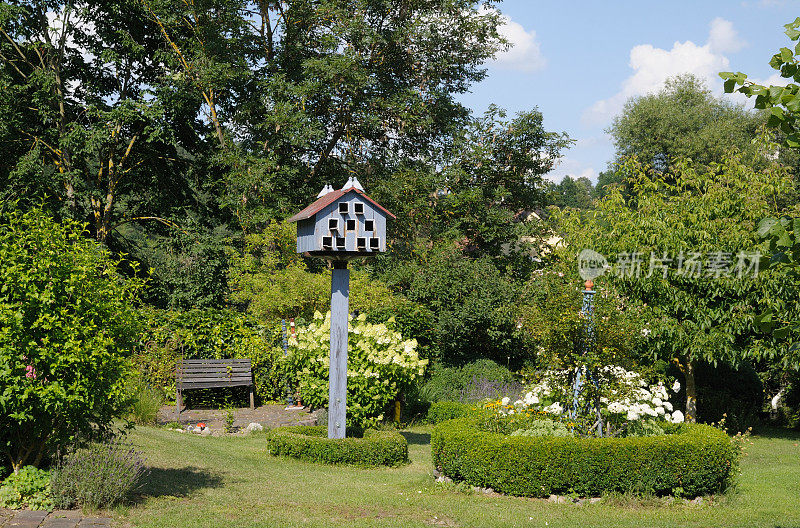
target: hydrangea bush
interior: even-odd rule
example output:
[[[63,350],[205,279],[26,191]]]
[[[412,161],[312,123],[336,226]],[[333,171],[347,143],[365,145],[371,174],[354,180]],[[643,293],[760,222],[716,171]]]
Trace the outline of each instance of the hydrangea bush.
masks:
[[[573,412],[573,372],[564,370],[547,371],[521,398],[513,402],[507,397],[488,403],[487,407],[496,410],[499,417],[514,419],[519,423],[524,423],[526,418],[555,418],[565,421],[571,429],[586,435],[598,434],[598,418],[602,427],[602,436],[642,436],[662,433],[659,423],[682,423],[685,415],[679,410],[675,410],[669,400],[668,388],[661,382],[649,385],[641,375],[618,366],[607,366],[594,373],[591,379],[587,379],[586,370],[582,370],[582,377],[592,390],[580,392],[577,413]],[[677,394],[681,385],[676,381],[671,390]]]
[[[386,323],[374,324],[366,322],[366,314],[362,314],[356,319],[351,319],[348,328],[347,426],[365,428],[383,420],[383,409],[404,390],[423,374],[428,361],[418,357],[416,339],[405,340],[400,333],[393,329],[394,321],[392,317]],[[297,387],[304,403],[315,408],[327,408],[329,381],[330,322],[330,311],[326,315],[316,312],[312,323],[305,327],[298,327],[296,336],[289,338],[290,353],[287,358],[289,370],[295,373]]]

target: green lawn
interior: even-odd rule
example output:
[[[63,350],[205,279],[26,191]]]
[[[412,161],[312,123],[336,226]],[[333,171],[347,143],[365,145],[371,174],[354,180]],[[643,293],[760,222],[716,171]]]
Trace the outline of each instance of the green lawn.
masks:
[[[708,505],[667,504],[657,501],[608,501],[590,505],[555,504],[540,500],[467,493],[454,488],[435,484],[431,476],[431,458],[428,429],[419,427],[408,432],[411,464],[395,469],[358,469],[323,466],[287,459],[275,459],[266,453],[263,433],[247,437],[213,438],[182,434],[164,429],[138,428],[131,436],[136,446],[144,451],[153,469],[142,491],[141,499],[131,506],[117,510],[119,519],[142,527],[207,527],[348,526],[448,526],[481,527],[504,526],[590,527],[721,526],[800,528],[800,434],[778,431],[754,437],[742,465],[742,474],[736,491]]]

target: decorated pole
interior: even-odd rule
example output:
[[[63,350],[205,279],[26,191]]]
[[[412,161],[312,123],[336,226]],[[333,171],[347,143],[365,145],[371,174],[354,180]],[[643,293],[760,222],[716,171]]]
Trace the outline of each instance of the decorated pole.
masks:
[[[396,217],[364,193],[363,189],[357,179],[351,177],[345,186],[337,191],[328,185],[317,195],[317,200],[289,220],[297,223],[297,251],[305,255],[323,258],[331,262],[331,300],[328,429],[328,438],[343,439],[346,435],[347,413],[347,377],[349,298],[349,271],[346,264],[352,259],[367,257],[386,250],[386,221]]]
[[[334,261],[331,277],[331,308],[330,331],[329,403],[328,426],[328,438],[344,438],[346,430],[347,365],[348,349],[349,291],[349,271],[346,261]]]
[[[585,332],[581,346],[581,352],[584,356],[594,345],[594,341],[593,298],[596,292],[593,290],[594,284],[590,278],[585,281],[585,289],[583,292],[583,298],[581,312],[586,320]],[[575,377],[573,385],[573,407],[570,413],[570,418],[576,418],[579,413],[579,397],[584,381],[582,377],[583,364],[576,367]]]

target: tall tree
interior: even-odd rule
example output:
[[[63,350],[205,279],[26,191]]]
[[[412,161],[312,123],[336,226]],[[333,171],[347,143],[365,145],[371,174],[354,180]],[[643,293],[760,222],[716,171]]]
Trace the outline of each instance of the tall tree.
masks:
[[[163,40],[172,51],[172,62],[192,83],[188,88],[202,95],[210,120],[223,129],[220,138],[231,137],[218,161],[225,182],[223,202],[237,212],[244,225],[284,216],[303,204],[326,183],[341,184],[354,172],[367,179],[386,177],[399,161],[427,154],[446,133],[464,121],[468,113],[454,98],[485,75],[482,63],[506,45],[498,33],[499,13],[493,9],[481,10],[474,0],[379,0],[266,1],[253,3],[224,0],[209,0],[201,4],[174,0],[145,0],[152,20],[159,26]],[[216,42],[205,34],[215,35],[226,42]]]
[[[583,248],[593,249],[608,258],[614,266],[608,280],[613,280],[620,292],[647,309],[648,352],[656,358],[675,362],[685,375],[687,394],[687,419],[696,417],[695,373],[698,361],[736,365],[743,360],[753,358],[780,358],[788,364],[797,363],[796,355],[787,354],[778,343],[759,334],[752,322],[760,309],[790,294],[781,276],[760,269],[760,249],[754,226],[763,216],[780,213],[780,195],[791,189],[791,180],[785,169],[775,164],[759,172],[734,158],[699,171],[685,161],[674,164],[670,178],[655,175],[632,160],[624,167],[631,176],[630,194],[626,196],[619,187],[614,188],[589,212],[569,212],[559,220],[568,244],[562,256],[570,260]]]
[[[91,222],[92,232],[99,241],[106,242],[117,225],[136,219],[163,219],[159,207],[175,202],[187,186],[176,185],[172,170],[178,169],[178,154],[172,130],[167,125],[169,112],[154,92],[163,73],[158,60],[158,45],[137,1],[122,0],[105,2],[5,2],[0,5],[0,61],[5,88],[0,95],[0,103],[4,116],[5,149],[10,155],[1,191],[8,198],[21,197],[35,202],[47,196],[53,208],[63,215]]]
[[[663,89],[657,93],[629,99],[607,132],[611,135],[616,149],[615,162],[620,163],[623,158],[634,155],[660,172],[667,171],[675,158],[689,159],[702,165],[722,161],[732,148],[740,151],[745,162],[756,162],[759,158],[757,148],[750,143],[755,138],[757,129],[764,121],[763,117],[727,100],[713,96],[702,81],[691,74],[668,79]]]

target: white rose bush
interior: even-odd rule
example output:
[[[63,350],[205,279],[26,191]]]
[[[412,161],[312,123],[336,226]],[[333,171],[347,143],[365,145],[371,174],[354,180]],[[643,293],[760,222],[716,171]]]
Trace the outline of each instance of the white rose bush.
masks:
[[[365,428],[375,425],[383,419],[383,409],[417,379],[423,376],[428,360],[419,358],[416,339],[404,339],[402,335],[393,329],[394,321],[392,317],[385,323],[373,324],[366,321],[366,314],[361,314],[358,318],[350,320],[348,328],[347,417],[347,426]],[[330,333],[330,311],[326,315],[316,312],[313,320],[307,327],[298,327],[296,335],[288,339],[289,353],[286,359],[289,371],[294,373],[298,389],[304,403],[313,408],[328,408]]]

